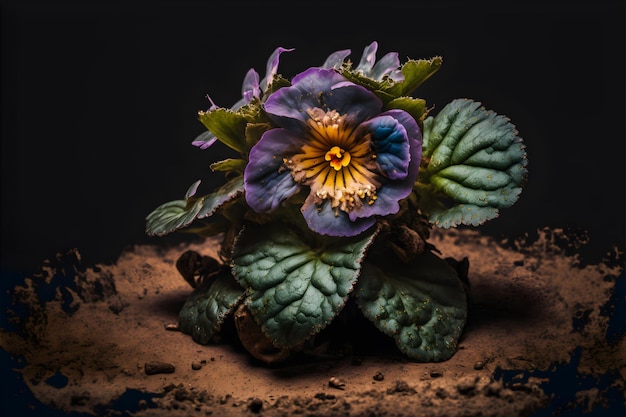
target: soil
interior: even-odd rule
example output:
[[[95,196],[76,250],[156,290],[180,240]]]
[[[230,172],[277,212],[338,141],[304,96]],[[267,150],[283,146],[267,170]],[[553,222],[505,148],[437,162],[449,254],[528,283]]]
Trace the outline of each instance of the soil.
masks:
[[[401,355],[387,338],[360,323],[361,337],[343,340],[341,347],[317,356],[294,356],[282,363],[266,364],[250,356],[225,325],[222,340],[205,346],[176,329],[178,312],[192,289],[178,272],[175,263],[182,253],[189,250],[216,257],[218,242],[210,240],[182,244],[174,247],[139,245],[124,251],[113,265],[82,265],[78,249],[43,262],[40,270],[1,296],[8,307],[1,334],[3,373],[12,377],[2,390],[5,416],[134,416],[138,417],[215,416],[508,416],[625,416],[626,347],[624,341],[624,254],[621,248],[608,248],[601,262],[585,262],[579,254],[587,239],[550,229],[533,232],[520,239],[497,239],[469,230],[434,231],[431,240],[444,257],[469,260],[470,303],[468,320],[456,354],[449,360],[436,363],[417,363]]]

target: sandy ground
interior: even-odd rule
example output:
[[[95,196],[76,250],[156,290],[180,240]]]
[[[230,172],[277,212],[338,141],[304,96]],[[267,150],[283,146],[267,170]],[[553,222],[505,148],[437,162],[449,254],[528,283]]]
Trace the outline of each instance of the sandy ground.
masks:
[[[521,241],[497,241],[473,231],[436,231],[431,240],[445,256],[469,259],[470,302],[468,322],[455,357],[441,363],[417,363],[404,358],[384,336],[363,329],[364,338],[344,342],[343,349],[321,357],[298,356],[284,363],[270,365],[254,360],[229,334],[227,325],[220,344],[201,345],[167,325],[176,324],[178,311],[192,290],[176,270],[175,262],[186,249],[214,256],[218,248],[214,240],[172,247],[137,246],[122,253],[115,265],[82,265],[77,250],[44,262],[40,271],[3,295],[2,300],[8,303],[0,340],[4,380],[2,408],[5,416],[205,416],[479,416],[625,416],[626,347],[624,343],[624,254],[616,248],[607,248],[606,260],[588,265],[576,254],[583,243],[557,230],[542,230]]]

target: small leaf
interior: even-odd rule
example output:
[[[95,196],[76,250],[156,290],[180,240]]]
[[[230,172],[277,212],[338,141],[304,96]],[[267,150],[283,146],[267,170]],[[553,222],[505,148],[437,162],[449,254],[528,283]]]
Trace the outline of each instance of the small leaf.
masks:
[[[410,358],[424,362],[442,361],[450,358],[456,351],[457,343],[465,324],[467,313],[465,290],[456,272],[447,262],[430,252],[425,252],[409,264],[385,261],[384,269],[369,262],[364,263],[361,276],[354,292],[357,304],[366,317],[372,321],[379,330],[388,335],[393,337],[399,349]]]
[[[176,230],[186,226],[193,222],[202,207],[202,199],[192,200],[189,206],[187,201],[183,200],[177,200],[165,203],[158,207],[146,217],[146,234],[156,236],[162,236]]]
[[[246,303],[265,334],[279,347],[292,348],[325,328],[343,308],[360,272],[360,264],[377,231],[361,235],[355,238],[327,239],[318,235],[311,235],[307,241],[288,226],[271,223],[263,226],[247,225],[236,239],[233,254],[233,274],[242,286],[246,287],[248,296]]]
[[[197,218],[201,219],[212,215],[226,203],[233,200],[243,194],[244,188],[243,175],[240,175],[230,180],[219,188],[213,193],[205,196],[202,208],[197,214]]]
[[[201,182],[201,180],[198,180],[192,184],[188,189],[185,195],[185,200],[188,200],[195,195],[196,192],[198,187]]]
[[[210,165],[211,170],[216,171],[233,171],[243,173],[245,167],[246,161],[242,159],[236,159],[231,158],[216,162]]]
[[[404,77],[404,81],[396,83],[384,91],[397,97],[410,95],[414,90],[436,72],[441,66],[443,62],[441,57],[437,56],[427,60],[423,59],[417,60],[409,60],[402,66],[401,70]]]
[[[233,200],[243,194],[243,176],[239,176],[234,178],[219,188],[214,193],[198,198],[190,198],[196,191],[200,181],[195,182],[189,189],[186,194],[187,200],[177,200],[162,204],[158,207],[146,217],[146,231],[147,235],[161,236],[190,225],[194,220],[204,218],[212,215],[226,203]]]
[[[245,117],[239,113],[226,108],[218,108],[207,112],[201,111],[198,114],[200,120],[211,133],[215,135],[217,139],[236,151],[243,152],[245,148],[246,139],[245,138],[245,132],[247,121]]]
[[[405,111],[411,115],[416,121],[421,122],[426,114],[426,104],[425,100],[416,98],[408,97],[399,97],[387,103],[385,109],[401,109]]]
[[[186,301],[179,313],[179,327],[182,332],[192,336],[193,340],[201,344],[208,344],[215,334],[219,333],[226,316],[232,312],[244,295],[244,290],[233,278],[228,269],[223,269],[215,276],[213,281],[201,286],[193,291]]]
[[[249,123],[246,128],[245,133],[246,131],[246,141],[247,149],[251,148],[257,143],[264,132],[272,128],[272,124],[265,122],[261,123]]]
[[[499,209],[513,205],[518,199],[527,176],[525,147],[515,128],[507,118],[485,109],[480,103],[465,99],[457,99],[446,105],[436,117],[428,117],[424,122],[423,149],[423,160],[427,162],[426,170],[421,170],[418,180],[423,198],[422,208],[428,215],[431,222],[441,227],[446,228],[464,224],[478,225],[498,216]],[[442,201],[449,200],[444,204],[428,204],[436,200]],[[423,195],[430,192],[431,196]]]

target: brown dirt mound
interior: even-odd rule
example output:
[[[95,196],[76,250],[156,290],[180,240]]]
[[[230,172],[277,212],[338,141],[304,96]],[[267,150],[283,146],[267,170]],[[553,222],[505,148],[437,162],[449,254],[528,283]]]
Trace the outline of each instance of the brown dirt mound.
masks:
[[[14,377],[5,390],[3,401],[7,415],[135,416],[146,417],[201,415],[226,416],[439,416],[624,415],[626,352],[624,344],[624,257],[618,249],[610,249],[602,263],[584,264],[576,253],[583,243],[559,231],[545,229],[524,240],[499,241],[468,230],[436,231],[430,239],[445,257],[468,258],[471,293],[468,322],[455,357],[440,363],[415,363],[403,357],[384,336],[363,330],[364,338],[349,340],[332,355],[298,357],[283,364],[268,366],[253,359],[225,332],[221,344],[199,345],[182,332],[170,331],[191,288],[175,269],[176,260],[187,249],[215,257],[219,245],[212,240],[169,248],[138,246],[123,252],[115,264],[83,267],[77,250],[44,262],[41,270],[5,295],[10,304],[3,324],[1,344],[6,372]]]

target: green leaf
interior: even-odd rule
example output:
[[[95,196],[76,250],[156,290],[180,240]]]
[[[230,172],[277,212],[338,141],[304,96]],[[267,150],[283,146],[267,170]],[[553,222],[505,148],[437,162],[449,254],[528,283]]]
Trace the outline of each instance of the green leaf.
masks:
[[[245,291],[233,278],[228,269],[222,269],[213,280],[194,290],[187,299],[179,313],[179,329],[184,333],[192,336],[193,340],[201,344],[208,344],[214,335],[219,332],[226,316],[231,313],[243,297]]]
[[[205,126],[212,133],[223,143],[238,152],[243,152],[246,144],[245,131],[247,123],[247,119],[239,112],[235,112],[229,109],[221,108],[205,112],[199,112],[199,119]]]
[[[249,123],[246,128],[246,145],[248,150],[252,148],[259,140],[263,133],[273,127],[270,123],[265,122],[263,123]]]
[[[357,304],[365,316],[374,323],[377,328],[394,339],[399,349],[410,358],[423,362],[436,362],[448,359],[456,352],[458,340],[464,327],[467,315],[466,296],[462,283],[456,272],[447,262],[430,252],[425,252],[409,264],[397,262],[385,262],[384,269],[367,261],[363,266],[362,274],[354,292]]]
[[[186,200],[177,200],[165,203],[158,207],[146,217],[146,234],[156,236],[162,236],[176,230],[186,226],[193,222],[202,207],[202,199],[191,201],[190,205]]]
[[[230,180],[215,191],[215,192],[205,196],[202,208],[197,214],[197,218],[201,219],[212,215],[226,203],[233,200],[243,194],[244,190],[243,175],[240,175]]]
[[[405,111],[411,115],[416,121],[420,122],[426,114],[426,104],[425,100],[416,98],[408,97],[400,97],[391,101],[386,105],[385,109],[400,109]]]
[[[240,175],[232,179],[212,193],[208,195],[198,198],[192,198],[199,183],[198,181],[192,185],[186,195],[186,200],[177,200],[162,204],[158,207],[146,217],[146,231],[147,235],[161,236],[182,228],[187,226],[197,219],[201,219],[212,215],[220,208],[228,202],[233,200],[243,194],[243,176]]]
[[[424,121],[423,144],[423,160],[427,162],[426,170],[421,170],[418,180],[422,185],[419,192],[432,194],[423,198],[423,210],[428,213],[430,221],[440,227],[446,228],[463,224],[476,226],[498,216],[499,209],[513,205],[518,199],[527,176],[527,163],[525,147],[515,127],[506,117],[485,109],[480,103],[467,99],[457,99],[446,105],[436,117],[429,117]],[[444,204],[427,204],[436,200],[442,201],[449,200]]]
[[[247,291],[246,303],[265,334],[279,347],[293,348],[327,326],[342,309],[359,275],[362,260],[377,231],[366,233],[354,238],[328,238],[311,234],[305,238],[288,226],[275,223],[260,226],[246,225],[236,240],[233,252],[233,275]]]
[[[409,60],[402,66],[401,70],[404,77],[404,81],[396,83],[384,91],[397,97],[410,95],[414,90],[436,72],[441,66],[443,62],[441,57],[437,56],[427,60],[423,59],[417,60]]]
[[[242,159],[236,159],[231,158],[216,162],[210,165],[211,170],[216,171],[235,171],[243,174],[244,168],[245,170],[246,161]]]

